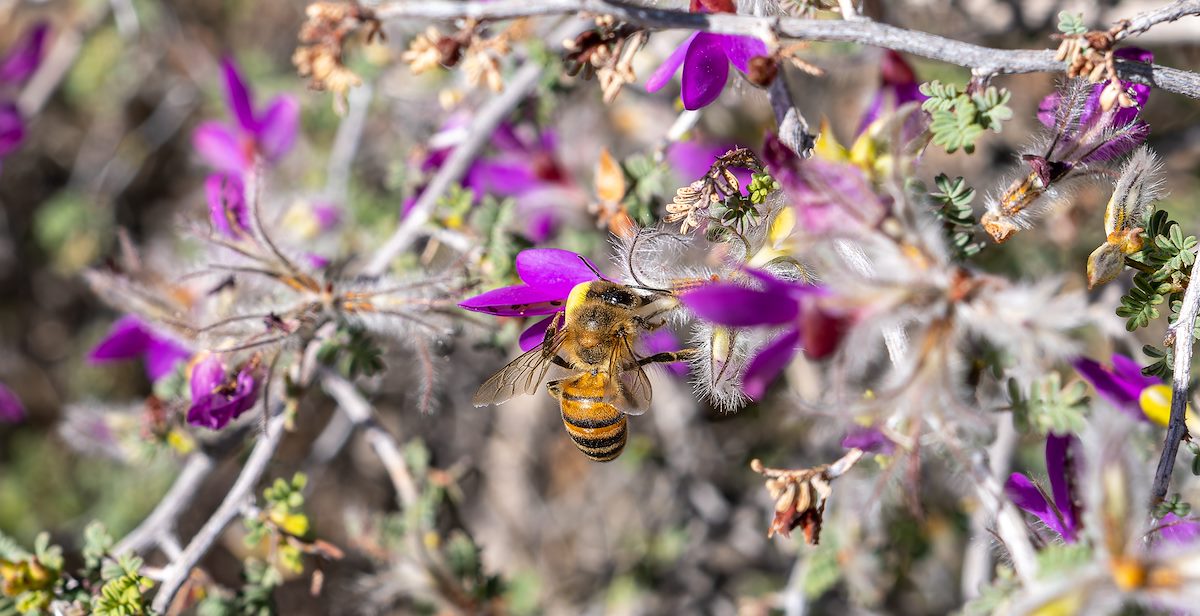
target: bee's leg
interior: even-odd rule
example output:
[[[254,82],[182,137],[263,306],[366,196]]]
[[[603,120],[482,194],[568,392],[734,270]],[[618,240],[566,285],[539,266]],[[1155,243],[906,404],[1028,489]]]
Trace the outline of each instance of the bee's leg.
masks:
[[[698,352],[695,348],[688,348],[673,352],[666,352],[658,353],[654,355],[639,359],[636,365],[643,366],[654,363],[671,363],[679,361],[686,361],[695,357]]]
[[[549,325],[545,331],[542,344],[542,348],[549,348],[551,342],[556,335],[563,317],[564,313],[560,311],[555,313]]]
[[[546,383],[547,390],[552,397],[558,400],[561,400],[562,393],[561,388],[561,383],[563,379],[557,379]]]
[[[549,360],[556,365],[569,369],[575,368],[565,360],[559,355],[555,355]]]

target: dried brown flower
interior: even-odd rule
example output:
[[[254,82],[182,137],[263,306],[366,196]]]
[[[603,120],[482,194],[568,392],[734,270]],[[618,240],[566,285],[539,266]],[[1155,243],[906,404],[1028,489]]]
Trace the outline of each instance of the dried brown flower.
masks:
[[[717,158],[705,176],[684,187],[678,189],[671,203],[666,206],[668,214],[662,221],[671,224],[682,221],[680,232],[685,234],[701,226],[702,220],[708,217],[711,206],[740,193],[740,185],[730,168],[745,168],[755,172],[762,172],[765,167],[762,161],[752,152],[745,148],[736,148]]]
[[[310,77],[309,85],[314,89],[331,91],[335,94],[334,107],[340,114],[345,108],[345,98],[350,88],[361,84],[361,78],[346,67],[343,60],[346,38],[360,31],[365,31],[367,43],[383,37],[381,24],[370,9],[354,3],[316,2],[306,8],[307,19],[301,27],[298,37],[302,45],[293,53],[292,60],[300,77]]]
[[[779,62],[775,57],[769,56],[754,56],[749,62],[748,79],[754,84],[761,87],[769,86],[777,78],[779,71]]]
[[[594,74],[600,83],[604,100],[607,104],[613,102],[625,84],[635,82],[637,78],[632,66],[634,56],[644,45],[648,36],[645,31],[629,24],[615,22],[611,16],[601,16],[596,19],[597,27],[583,32],[575,38],[564,41],[563,45],[568,52],[564,59],[567,73],[573,76],[581,73],[586,80]]]
[[[849,470],[865,453],[859,449],[853,449],[836,462],[806,469],[783,469],[767,468],[757,459],[751,460],[751,469],[767,478],[766,487],[775,503],[773,520],[768,532],[768,538],[777,533],[790,538],[790,531],[801,526],[807,543],[814,546],[818,543],[826,501],[832,494],[831,482]]]
[[[1101,108],[1106,111],[1112,109],[1116,105],[1126,108],[1134,106],[1136,101],[1125,92],[1125,88],[1117,74],[1114,53],[1115,49],[1116,35],[1123,26],[1119,25],[1108,31],[1091,31],[1081,34],[1063,36],[1056,53],[1057,60],[1066,62],[1068,77],[1082,77],[1093,84],[1107,80],[1108,84],[1102,93],[1100,100]]]

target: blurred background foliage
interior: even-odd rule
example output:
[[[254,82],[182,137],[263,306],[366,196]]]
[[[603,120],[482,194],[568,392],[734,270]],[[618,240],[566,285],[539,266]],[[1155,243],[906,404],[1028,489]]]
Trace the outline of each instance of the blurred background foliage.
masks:
[[[637,419],[626,453],[612,465],[591,465],[563,437],[556,412],[543,396],[518,399],[499,408],[475,409],[468,397],[506,354],[467,335],[439,360],[438,413],[419,416],[407,396],[411,383],[399,370],[377,380],[376,402],[390,428],[423,450],[434,468],[462,467],[445,498],[475,539],[450,549],[460,569],[501,575],[511,613],[764,613],[780,592],[824,596],[815,612],[837,613],[849,595],[904,614],[939,614],[958,604],[958,569],[968,524],[958,492],[915,478],[918,495],[884,465],[863,464],[831,504],[834,511],[877,511],[888,541],[867,541],[866,516],[837,517],[818,548],[764,536],[770,508],[758,477],[747,470],[752,457],[796,467],[825,462],[839,454],[838,439],[784,395],[728,416],[694,404],[687,384],[667,380],[656,388],[656,400],[672,401]],[[117,229],[126,230],[148,259],[176,250],[179,225],[205,217],[201,172],[189,140],[195,124],[225,114],[216,63],[223,54],[234,54],[261,99],[281,91],[301,96],[301,139],[279,173],[277,188],[299,198],[319,192],[339,121],[326,94],[307,92],[289,63],[303,15],[304,2],[98,0],[0,1],[0,50],[36,19],[49,20],[61,79],[30,124],[28,139],[0,168],[0,378],[25,401],[30,418],[19,425],[0,424],[0,530],[28,546],[43,529],[73,553],[88,521],[100,520],[119,538],[145,515],[169,485],[178,461],[164,451],[133,467],[71,448],[57,429],[68,401],[133,401],[150,388],[138,365],[88,365],[83,358],[118,315],[95,300],[78,277],[83,268],[102,264],[118,251]],[[395,59],[421,24],[389,24],[387,46],[353,53],[350,64],[375,90],[345,203],[346,251],[361,253],[389,232],[416,181],[414,160],[445,115],[436,97],[455,77],[441,72],[414,77]],[[310,474],[309,512],[316,532],[349,554],[326,569],[325,593],[312,601],[305,580],[284,581],[276,596],[282,613],[330,613],[375,601],[388,606],[386,568],[373,559],[366,529],[397,522],[371,516],[397,509],[383,470],[357,441],[347,454]],[[527,110],[558,132],[562,164],[586,187],[602,146],[621,158],[650,151],[675,114],[668,100],[630,87],[608,108],[591,82],[557,82]],[[868,2],[868,14],[895,24],[998,47],[1047,47],[1061,1],[1014,0],[970,2]],[[1085,188],[1071,207],[1001,248],[985,248],[976,262],[988,270],[1031,279],[1064,272],[1069,284],[1080,285],[1107,194]],[[810,120],[825,117],[846,144],[876,83],[878,52],[841,44],[817,44],[805,56],[828,72],[824,78],[791,75],[793,91]],[[1161,205],[1187,230],[1200,229],[1200,102],[1155,91],[1146,110],[1151,144],[1168,162],[1170,196]],[[974,155],[950,155],[931,147],[921,167],[928,185],[937,172],[959,177],[986,194],[1034,128],[1037,103],[1052,87],[1051,76],[1005,77],[1015,115],[1001,134],[984,134]],[[696,133],[709,140],[757,146],[773,121],[764,94],[742,84],[705,112]],[[300,411],[296,429],[267,475],[288,478],[331,415],[332,404],[314,395]],[[1200,67],[1200,41],[1166,29],[1143,42],[1167,66]],[[235,458],[222,464],[179,527],[189,537],[223,495],[239,465]],[[606,242],[579,211],[561,239],[561,247],[603,256]],[[242,549],[224,543],[204,563],[217,580],[236,588]],[[1097,24],[1144,9],[1139,3],[1078,3]],[[914,59],[920,81],[966,82],[966,70]],[[672,47],[672,35],[660,35],[644,51],[643,75]],[[890,587],[864,586],[862,575],[869,570],[889,572]],[[1119,293],[1105,286],[1098,309],[1112,310]],[[1043,464],[1036,446],[1021,457],[1025,469]],[[511,345],[518,330],[510,324],[494,338]],[[1098,336],[1090,355],[1103,357],[1110,351]],[[933,476],[940,462],[926,460],[921,473]],[[1161,339],[1162,330],[1150,327],[1143,339]],[[477,104],[488,93],[466,93]]]

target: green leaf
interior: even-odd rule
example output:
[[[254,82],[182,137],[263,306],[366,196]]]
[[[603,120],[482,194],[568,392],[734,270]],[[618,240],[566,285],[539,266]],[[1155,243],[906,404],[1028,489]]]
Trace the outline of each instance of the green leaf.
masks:
[[[1063,33],[1069,35],[1079,35],[1084,34],[1089,30],[1084,23],[1082,13],[1073,13],[1066,11],[1061,11],[1058,15],[1058,30]]]

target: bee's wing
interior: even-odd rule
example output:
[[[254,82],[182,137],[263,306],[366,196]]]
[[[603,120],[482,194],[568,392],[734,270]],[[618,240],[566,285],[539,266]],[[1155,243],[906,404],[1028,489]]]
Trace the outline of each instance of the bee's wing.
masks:
[[[628,339],[624,339],[619,343],[614,345],[612,356],[609,363],[610,373],[618,375],[616,379],[610,379],[605,394],[606,401],[614,405],[628,415],[641,415],[649,408],[652,396],[652,388],[648,377],[643,369],[638,363],[638,359]]]
[[[558,330],[549,341],[519,356],[498,372],[482,385],[473,397],[473,404],[478,407],[490,404],[500,404],[519,394],[534,394],[543,381],[551,363],[567,334],[566,330]]]

